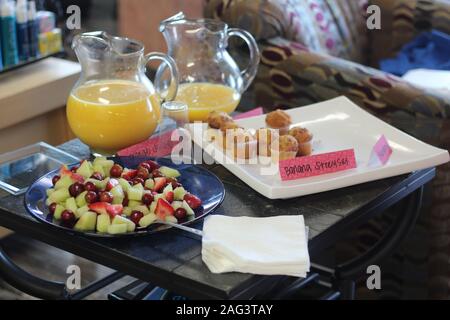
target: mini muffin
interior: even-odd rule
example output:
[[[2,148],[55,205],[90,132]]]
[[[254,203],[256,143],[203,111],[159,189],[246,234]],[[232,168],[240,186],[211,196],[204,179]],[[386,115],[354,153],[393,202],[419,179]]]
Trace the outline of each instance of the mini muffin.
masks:
[[[225,127],[219,131],[215,131],[218,133],[215,139],[216,143],[222,148],[226,150],[228,139],[230,143],[232,143],[231,139],[236,135],[238,135],[242,134],[245,130],[243,128],[231,126],[229,128],[225,128]]]
[[[257,141],[255,137],[251,133],[251,132],[241,128],[237,128],[232,131],[228,131],[225,140],[225,145],[228,154],[231,154],[233,158],[248,159],[256,157],[257,153]]]
[[[307,156],[311,154],[312,152],[312,142],[313,136],[309,131],[308,129],[299,127],[294,127],[289,130],[289,135],[292,135],[297,141],[299,145],[298,150],[298,156]]]
[[[210,127],[215,129],[219,129],[220,128],[225,124],[229,122],[234,122],[234,121],[231,116],[224,112],[213,111],[209,113],[207,121]]]
[[[292,121],[290,115],[283,111],[279,109],[276,110],[267,114],[266,119],[266,123],[269,128],[278,129],[280,135],[284,135],[288,133],[289,127],[292,123]]]
[[[282,160],[291,159],[295,158],[298,152],[298,143],[296,139],[292,136],[290,135],[284,135],[279,137],[278,141],[279,153],[279,160]],[[272,143],[272,153],[276,152],[274,143],[273,145]]]
[[[227,130],[234,130],[240,128],[238,124],[237,125],[234,121],[231,121],[223,123],[220,129],[224,134],[226,134]]]
[[[271,155],[271,147],[272,141],[278,138],[279,136],[277,131],[273,129],[269,128],[261,128],[256,131],[256,138],[258,142],[258,155],[262,156],[266,156],[270,157]]]

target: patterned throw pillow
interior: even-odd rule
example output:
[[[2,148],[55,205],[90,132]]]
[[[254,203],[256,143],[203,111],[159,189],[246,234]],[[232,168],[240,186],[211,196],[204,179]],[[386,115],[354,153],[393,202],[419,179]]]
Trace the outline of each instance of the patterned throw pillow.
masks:
[[[231,25],[245,29],[251,32],[256,39],[261,40],[273,38],[278,36],[301,43],[314,51],[352,60],[362,61],[362,49],[365,47],[358,42],[364,38],[364,33],[361,33],[365,4],[367,0],[237,0],[208,0],[205,9],[205,16],[223,20]]]

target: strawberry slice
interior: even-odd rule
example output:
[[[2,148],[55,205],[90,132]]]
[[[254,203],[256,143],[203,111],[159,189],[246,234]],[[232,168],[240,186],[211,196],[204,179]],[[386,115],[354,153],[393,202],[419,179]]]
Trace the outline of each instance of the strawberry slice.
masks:
[[[107,209],[106,207],[107,213],[111,216],[109,217],[113,218],[117,215],[118,215],[122,214],[123,210],[123,205],[119,204],[114,205],[108,204]]]
[[[113,178],[112,178],[107,182],[106,187],[106,191],[112,191],[110,190],[119,184],[118,180],[117,180]]]
[[[166,184],[166,180],[168,180],[164,177],[159,177],[154,179],[155,183],[153,188],[154,189],[152,190],[157,192],[161,190]]]
[[[110,217],[113,218],[117,215],[120,215],[123,211],[123,206],[120,204],[112,205],[106,202],[97,202],[95,203],[89,204],[89,209],[97,213],[98,214],[109,214]]]
[[[164,221],[167,215],[168,216],[173,215],[175,211],[171,205],[165,200],[161,198],[159,198],[155,209],[155,213],[159,219]]]
[[[134,169],[135,170],[130,170],[122,174],[122,178],[123,178],[129,181],[135,178],[138,172],[138,170]]]
[[[89,209],[97,213],[98,214],[105,214],[109,212],[107,212],[107,208],[109,204],[110,203],[104,202],[94,202],[96,203],[89,204]]]
[[[73,181],[76,182],[84,183],[84,177],[71,171],[66,165],[63,165],[60,170],[60,176],[66,175],[70,176]]]

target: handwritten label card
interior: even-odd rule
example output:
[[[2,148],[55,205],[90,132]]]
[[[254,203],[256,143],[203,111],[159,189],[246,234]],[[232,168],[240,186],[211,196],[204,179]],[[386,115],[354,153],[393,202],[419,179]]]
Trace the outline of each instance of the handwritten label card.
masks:
[[[168,155],[172,152],[173,147],[179,143],[178,141],[172,141],[171,138],[173,131],[173,130],[165,132],[160,135],[151,138],[147,140],[124,149],[117,152],[118,156],[143,156],[162,157]],[[164,142],[159,143],[161,139]]]
[[[300,157],[292,159],[280,161],[279,166],[280,174],[283,181],[293,180],[315,176],[331,173],[352,169],[357,167],[356,163],[355,154],[353,149],[340,151],[304,157]]]
[[[384,135],[382,135],[375,145],[372,151],[369,161],[369,165],[380,164],[381,162],[381,165],[385,165],[388,161],[393,152],[393,151]]]

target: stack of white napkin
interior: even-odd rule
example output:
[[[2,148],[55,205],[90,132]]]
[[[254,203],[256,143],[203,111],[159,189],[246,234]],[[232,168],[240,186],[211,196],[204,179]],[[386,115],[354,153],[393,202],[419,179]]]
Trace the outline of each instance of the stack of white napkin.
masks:
[[[307,243],[307,233],[304,222],[303,216],[279,216],[266,218],[232,217],[217,215],[206,217],[203,229],[202,258],[212,273],[237,272],[267,275],[286,275],[298,277],[305,277],[310,267],[310,262]]]

